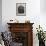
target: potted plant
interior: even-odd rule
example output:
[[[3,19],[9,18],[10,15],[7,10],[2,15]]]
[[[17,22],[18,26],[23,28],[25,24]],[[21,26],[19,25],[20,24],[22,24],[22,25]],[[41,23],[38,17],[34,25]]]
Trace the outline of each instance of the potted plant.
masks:
[[[39,28],[35,28],[37,29],[37,33],[36,36],[38,36],[39,44],[39,46],[45,46],[45,37],[44,32],[42,28],[42,26],[41,28],[39,24]]]

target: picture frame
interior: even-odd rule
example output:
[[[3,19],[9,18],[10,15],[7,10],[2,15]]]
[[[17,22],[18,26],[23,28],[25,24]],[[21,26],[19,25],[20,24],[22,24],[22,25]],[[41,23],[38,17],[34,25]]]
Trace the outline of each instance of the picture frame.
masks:
[[[16,15],[19,16],[26,16],[26,3],[16,3]]]

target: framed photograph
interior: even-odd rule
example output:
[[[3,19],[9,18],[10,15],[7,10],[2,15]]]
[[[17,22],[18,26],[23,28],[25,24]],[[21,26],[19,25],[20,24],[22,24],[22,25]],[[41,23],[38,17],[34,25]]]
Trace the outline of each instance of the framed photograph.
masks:
[[[19,16],[26,16],[26,3],[16,3],[16,15]]]

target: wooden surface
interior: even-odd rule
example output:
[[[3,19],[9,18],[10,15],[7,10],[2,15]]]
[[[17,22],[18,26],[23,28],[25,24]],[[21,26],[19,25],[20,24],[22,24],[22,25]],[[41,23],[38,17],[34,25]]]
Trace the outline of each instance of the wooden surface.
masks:
[[[32,23],[6,23],[9,25],[8,29],[9,27],[9,31],[13,32],[11,33],[15,32],[13,33],[18,32],[28,32],[28,45],[26,46],[33,46],[33,30],[31,29],[33,29],[32,25],[34,24]]]

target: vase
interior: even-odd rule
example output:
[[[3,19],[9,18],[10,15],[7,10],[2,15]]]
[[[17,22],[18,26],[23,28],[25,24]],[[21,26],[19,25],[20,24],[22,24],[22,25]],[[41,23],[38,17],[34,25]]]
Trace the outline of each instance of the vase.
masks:
[[[45,46],[45,41],[41,40],[39,40],[39,46]]]

